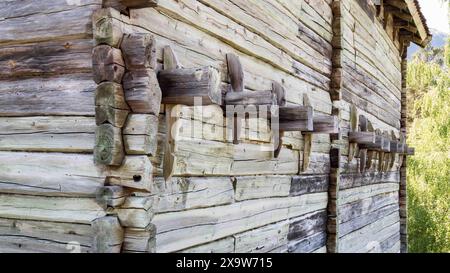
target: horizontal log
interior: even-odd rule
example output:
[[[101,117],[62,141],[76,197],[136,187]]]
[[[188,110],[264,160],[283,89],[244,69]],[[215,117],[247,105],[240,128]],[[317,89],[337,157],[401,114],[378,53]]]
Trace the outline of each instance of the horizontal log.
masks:
[[[62,40],[65,38],[87,38],[92,35],[91,18],[93,12],[102,7],[98,0],[90,0],[83,2],[77,2],[73,3],[62,0],[57,0],[50,3],[42,4],[41,1],[32,0],[28,0],[20,5],[8,1],[3,1],[1,9],[2,11],[0,26],[0,44],[24,44],[29,42],[54,40],[57,39]],[[28,22],[39,22],[32,25]]]
[[[127,198],[122,206],[114,210],[117,214],[120,221],[121,225],[125,227],[146,228],[150,223],[154,215],[154,211],[153,207],[154,203],[154,197],[147,197],[131,196]]]
[[[99,190],[104,186],[105,182],[117,185],[143,190],[150,190],[152,178],[152,165],[147,156],[126,156],[121,167],[105,167],[94,164],[92,154],[33,153],[5,152],[0,152],[0,160],[2,163],[2,170],[0,173],[0,190],[6,193],[29,194],[35,195],[58,196],[95,197]],[[17,173],[21,174],[19,177]]]
[[[94,48],[92,54],[92,67],[93,71],[94,81],[98,84],[102,82],[110,82],[121,83],[123,76],[125,72],[125,64],[123,59],[121,50],[112,47],[107,45],[100,45],[95,47]]]
[[[153,222],[157,227],[158,232],[156,237],[157,243],[157,252],[169,252],[178,251],[186,248],[215,240],[262,226],[281,221],[321,209],[325,209],[326,205],[327,193],[319,193],[295,197],[270,198],[261,200],[254,200],[239,202],[229,205],[171,213],[157,214],[153,220]]]
[[[150,69],[141,69],[137,70],[131,70],[126,73],[123,80],[123,85],[126,101],[134,113],[159,115],[161,102],[161,90],[154,70]]]
[[[4,218],[26,220],[33,220],[57,222],[90,224],[94,220],[102,217],[106,215],[105,208],[97,203],[95,199],[91,198],[73,198],[51,197],[4,194],[0,194],[0,217]]]
[[[155,203],[154,207],[155,213],[160,213],[177,211],[229,204],[234,201],[234,191],[232,182],[229,177],[192,177],[190,178],[172,178],[171,183],[166,183],[163,178],[155,178],[155,184],[152,192],[155,196]]]
[[[287,238],[289,227],[289,223],[290,222],[286,221],[281,222],[265,226],[242,233],[237,234],[232,236],[235,238],[235,253],[268,253],[282,246],[287,244]]]
[[[222,239],[201,245],[192,247],[180,251],[180,253],[234,253],[235,251],[235,241],[234,237],[229,237]]]
[[[313,212],[303,216],[296,218],[290,219],[289,230],[289,234],[288,232],[287,238],[289,242],[294,241],[300,241],[316,233],[326,231],[327,216],[327,212],[324,210],[320,210],[322,211]]]
[[[147,33],[135,33],[131,34],[125,34],[122,41],[121,46],[122,53],[125,61],[126,67],[128,70],[137,69],[156,69],[157,67],[156,41],[152,35]]]
[[[235,196],[236,201],[240,201],[254,199],[272,197],[280,197],[289,196],[289,190],[291,187],[291,176],[239,176],[234,178]]]
[[[339,132],[339,121],[338,117],[333,115],[334,116],[314,116],[313,121],[313,133],[328,134],[338,134]]]
[[[64,75],[47,78],[35,78],[6,81],[2,81],[0,88],[0,116],[30,116],[39,115],[90,116],[94,116],[94,92],[97,85],[93,82],[91,73],[86,74],[76,74]]]
[[[155,115],[139,114],[133,114],[129,116],[125,126],[122,133],[123,135],[126,154],[139,155],[148,155],[155,156],[157,152],[158,141],[157,137],[159,120]]]
[[[119,48],[122,41],[123,35],[123,23],[116,19],[120,18],[119,11],[112,8],[103,8],[95,11],[92,15],[92,24],[93,34],[95,45],[108,45],[115,48]]]
[[[83,153],[92,152],[94,144],[94,132],[96,128],[94,118],[88,117],[74,117],[70,116],[64,117],[50,116],[46,117],[40,116],[34,117],[0,117],[0,150],[5,151],[28,151],[59,152],[68,152]]]
[[[349,134],[348,138],[350,143],[356,143],[362,145],[374,145],[376,142],[376,136],[374,132],[349,132]]]
[[[326,232],[320,232],[298,241],[293,241],[289,242],[288,247],[288,252],[291,253],[308,253],[316,251],[316,250],[321,248],[326,245],[326,240],[327,236]]]
[[[124,241],[122,247],[122,252],[127,253],[155,253],[156,243],[155,237],[156,233],[156,225],[151,224],[145,228],[125,228],[124,235]]]
[[[129,107],[125,101],[123,89],[121,85],[116,83],[110,82],[103,82],[97,87],[95,97],[96,124],[100,125],[104,123],[109,123],[116,127],[121,128],[124,126],[126,120],[129,113]]]
[[[80,253],[92,252],[92,247],[94,232],[90,224],[65,223],[44,221],[39,221],[20,219],[12,219],[0,218],[0,252],[18,253],[59,253],[82,252]]]
[[[179,104],[191,106],[195,104],[194,98],[198,97],[202,99],[202,105],[209,105],[213,104],[222,105],[222,95],[220,85],[220,81],[221,77],[216,69],[211,67],[203,67],[201,68],[177,69],[161,71],[158,75],[159,84],[160,84],[162,92],[162,103],[167,104]]]
[[[109,124],[103,124],[98,126],[95,133],[96,137],[94,151],[94,160],[95,164],[99,164],[109,166],[121,166],[125,155],[123,145],[122,130]]]
[[[383,184],[378,184],[363,186],[356,188],[349,189],[345,190],[339,192],[339,204],[342,205],[360,200],[381,194],[394,192],[398,192],[399,188],[399,183],[385,183]]]
[[[120,186],[106,186],[102,188],[101,188],[97,194],[97,200],[100,204],[104,204],[109,207],[118,207],[124,204],[125,200],[130,193],[122,187]]]
[[[267,106],[273,105],[276,100],[273,93],[270,91],[257,91],[259,92],[251,91],[244,91],[240,92],[226,92],[224,99],[224,105],[242,105],[246,106],[251,105],[269,105]]]
[[[96,219],[91,223],[94,233],[92,251],[95,253],[120,253],[123,240],[124,233],[121,224],[117,218],[113,216],[108,216]]]
[[[329,175],[309,175],[305,176],[292,176],[292,182],[289,195],[292,196],[296,196],[313,193],[324,192],[328,191],[329,179]]]
[[[279,127],[280,131],[313,131],[313,108],[309,106],[283,106],[279,108]]]
[[[32,76],[49,77],[63,74],[86,73],[92,74],[92,39],[72,39],[65,39],[61,41],[56,40],[15,45],[0,45],[0,79],[26,78]]]
[[[399,183],[400,179],[400,172],[387,172],[383,173],[377,172],[366,172],[364,173],[349,173],[341,174],[340,179],[340,188],[341,190],[367,185],[385,183]]]

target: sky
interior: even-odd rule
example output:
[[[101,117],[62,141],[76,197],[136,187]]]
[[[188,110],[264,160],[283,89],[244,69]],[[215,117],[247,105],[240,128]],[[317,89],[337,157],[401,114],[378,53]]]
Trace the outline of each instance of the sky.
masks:
[[[426,18],[429,28],[436,29],[447,34],[450,34],[450,30],[448,14],[448,2],[442,5],[440,0],[419,0],[420,5],[423,13]]]

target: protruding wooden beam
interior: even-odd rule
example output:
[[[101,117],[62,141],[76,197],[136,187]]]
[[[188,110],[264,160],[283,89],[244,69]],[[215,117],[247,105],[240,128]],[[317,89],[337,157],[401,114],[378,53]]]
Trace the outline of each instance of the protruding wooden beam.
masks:
[[[361,148],[361,145],[360,147],[360,172],[363,173],[364,173],[366,169],[367,157],[367,149],[365,148]],[[368,130],[368,122],[364,115],[360,115],[359,119],[360,121],[360,130],[363,132],[367,132]]]
[[[100,218],[95,220],[91,223],[94,233],[92,245],[92,252],[97,253],[120,253],[122,242],[123,244],[124,233],[123,229],[117,217],[111,216]]]
[[[318,134],[338,134],[339,132],[339,120],[337,116],[333,115],[329,116],[315,116],[313,119],[313,131],[311,132]]]
[[[107,45],[100,45],[93,48],[92,60],[94,81],[98,84],[107,81],[112,82],[121,83],[123,76],[125,72],[125,65],[122,56],[121,50]]]
[[[374,132],[349,132],[349,142],[361,145],[375,145],[376,141],[376,136]]]
[[[162,104],[178,104],[192,106],[195,104],[195,98],[202,98],[202,105],[209,105],[213,104],[222,105],[222,93],[220,87],[221,80],[219,73],[215,68],[207,66],[208,67],[179,69],[163,70],[158,75],[159,84],[162,91]]]
[[[126,101],[134,113],[159,115],[161,102],[161,91],[155,71],[151,69],[140,69],[136,70],[131,70],[126,73],[123,80],[123,84]]]
[[[121,85],[116,83],[110,82],[104,82],[97,86],[95,98],[96,112],[96,124],[99,125],[106,123],[106,122],[111,124],[116,127],[121,128],[124,126],[126,120],[129,113],[129,108],[125,100],[123,90]]]
[[[279,108],[279,118],[280,130],[285,131],[313,131],[313,117],[314,111],[311,106],[283,106]]]
[[[93,34],[95,45],[99,45],[103,44],[111,46],[119,49],[122,41],[123,33],[123,28],[122,23],[114,18],[115,15],[120,15],[119,12],[112,8],[105,8],[97,10],[93,13]]]
[[[389,6],[385,6],[385,12],[390,13],[396,17],[400,18],[401,19],[406,21],[411,22],[413,21],[413,17],[409,14],[403,11],[402,10],[395,7]]]
[[[156,156],[158,144],[158,140],[157,136],[158,132],[158,123],[159,125],[158,117],[154,115],[144,114],[131,114],[128,118],[125,126],[122,133],[123,135],[125,150],[127,154],[136,155],[143,155]]]
[[[123,187],[119,186],[106,186],[101,188],[97,194],[97,198],[96,198],[99,203],[103,205],[104,204],[109,207],[118,207],[122,205],[125,201],[125,197],[126,198],[128,194],[126,190]]]
[[[110,166],[121,166],[124,156],[123,143],[122,138],[121,129],[114,126],[110,124],[102,124],[96,128],[96,138],[94,150],[94,163],[99,164]]]
[[[132,34],[124,34],[121,46],[122,52],[126,67],[130,70],[141,69],[145,69],[147,68],[155,70],[157,67],[156,42],[152,34],[146,33],[134,33]]]

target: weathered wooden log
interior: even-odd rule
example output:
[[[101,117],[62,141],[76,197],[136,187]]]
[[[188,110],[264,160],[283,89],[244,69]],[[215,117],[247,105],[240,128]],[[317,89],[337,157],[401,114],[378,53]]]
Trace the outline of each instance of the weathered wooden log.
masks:
[[[156,233],[156,225],[150,224],[145,228],[125,228],[124,236],[124,240],[122,248],[122,252],[129,253],[154,253],[156,249],[156,241],[155,237]]]
[[[120,207],[115,209],[119,219],[122,226],[127,227],[146,228],[150,223],[153,218],[154,214],[153,208],[154,198],[152,197],[140,197],[133,196],[126,198],[125,203]]]
[[[357,141],[363,136],[359,135],[354,135],[358,133],[359,120],[358,112],[356,107],[353,103],[350,108],[350,125],[349,140],[349,144],[348,159],[350,163],[356,155],[356,151],[358,147],[358,143]],[[376,140],[375,139],[374,140],[375,136],[372,136],[373,140],[367,139],[365,140],[370,140],[369,144]]]
[[[131,114],[128,118],[125,126],[122,133],[124,138],[125,150],[127,154],[145,155],[149,155],[156,156],[157,147],[158,141],[157,137],[158,131],[158,126],[159,122],[157,117],[155,115],[139,114]]]
[[[234,235],[233,236],[235,239],[235,253],[268,253],[277,249],[282,246],[287,245],[287,238],[289,227],[289,221],[282,221],[245,232]]]
[[[129,8],[137,9],[141,8],[156,7],[158,6],[158,1],[160,0],[119,0],[123,5]]]
[[[331,116],[315,116],[313,119],[313,133],[330,134],[338,134],[339,132],[339,120],[337,116],[333,115]]]
[[[97,199],[99,203],[104,204],[109,207],[118,207],[122,205],[125,201],[126,198],[128,194],[126,190],[123,187],[119,186],[106,186],[101,188],[97,194]]]
[[[162,92],[162,104],[178,104],[190,106],[194,106],[196,97],[202,99],[202,105],[209,105],[213,104],[222,105],[222,95],[220,85],[220,76],[217,70],[211,67],[201,67],[203,68],[198,68],[163,70],[157,75]]]
[[[123,142],[122,137],[121,129],[113,126],[110,124],[103,124],[98,126],[96,130],[96,138],[94,152],[94,163],[99,164],[110,166],[120,166],[124,158]]]
[[[106,8],[97,10],[93,14],[92,18],[93,28],[93,33],[95,45],[105,44],[119,49],[122,41],[123,33],[123,28],[122,23],[118,20],[114,19],[114,14],[118,15],[118,11],[116,11],[112,8]]]
[[[126,73],[123,80],[123,84],[126,101],[134,113],[159,115],[161,102],[161,90],[154,70],[150,69],[141,69],[137,70],[131,70]]]
[[[297,196],[314,193],[325,192],[327,191],[329,183],[329,175],[302,175],[300,176],[293,176],[292,179],[290,191],[289,196]]]
[[[108,82],[104,82],[99,85],[96,90],[95,102],[96,108],[96,124],[99,125],[106,123],[106,122],[111,124],[116,127],[121,128],[124,126],[126,120],[129,113],[129,107],[126,102],[124,97],[124,93],[121,85],[116,83]]]
[[[123,40],[121,44],[121,48],[125,63],[127,70],[142,69],[156,69],[157,63],[156,47],[156,43],[153,35],[146,33],[134,33],[132,34],[124,34]]]
[[[109,216],[97,219],[92,222],[92,227],[94,231],[94,236],[92,246],[92,251],[95,253],[120,253],[124,235],[123,229],[117,218],[118,217]]]
[[[351,143],[355,143],[361,145],[375,145],[376,143],[376,136],[374,132],[349,132],[349,142]]]
[[[94,81],[98,84],[102,82],[112,82],[121,83],[123,76],[125,72],[125,64],[122,57],[122,53],[120,49],[114,48],[108,45],[98,45],[93,50],[92,57],[93,71]]]
[[[313,108],[309,106],[284,106],[279,108],[279,127],[281,131],[313,131]]]
[[[241,105],[245,106],[252,105],[267,105],[269,106],[274,104],[275,98],[274,94],[270,91],[258,91],[260,92],[252,91],[245,91],[241,92],[226,92],[224,99],[224,105]]]

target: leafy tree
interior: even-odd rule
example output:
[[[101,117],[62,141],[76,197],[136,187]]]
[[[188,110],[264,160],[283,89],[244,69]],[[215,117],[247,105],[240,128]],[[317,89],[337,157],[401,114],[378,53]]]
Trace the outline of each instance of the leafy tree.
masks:
[[[450,75],[449,71],[450,63],[450,38],[444,48],[435,48],[429,47],[419,52],[408,65],[408,75],[407,79],[408,87],[408,141],[409,145],[416,148],[416,155],[408,159],[408,212],[409,252],[450,252]]]

